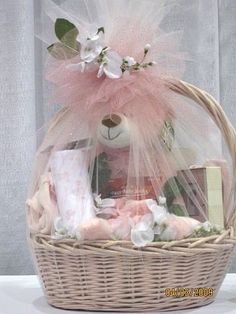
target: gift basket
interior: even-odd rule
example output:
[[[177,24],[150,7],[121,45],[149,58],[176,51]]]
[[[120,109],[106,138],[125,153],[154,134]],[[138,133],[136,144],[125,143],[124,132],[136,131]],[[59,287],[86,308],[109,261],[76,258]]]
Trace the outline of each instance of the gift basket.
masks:
[[[63,106],[53,118],[37,153],[27,205],[29,240],[47,300],[52,305],[58,308],[106,311],[139,311],[183,309],[206,305],[214,300],[232,260],[236,243],[235,233],[236,133],[220,105],[207,93],[192,85],[180,80],[185,58],[178,45],[179,33],[164,33],[160,26],[167,7],[160,7],[160,1],[148,3],[152,8],[146,10],[147,1],[97,1],[65,1],[60,5],[45,0],[45,18],[46,32],[40,31],[37,35],[48,43],[45,77],[53,86],[53,93],[49,101]]]

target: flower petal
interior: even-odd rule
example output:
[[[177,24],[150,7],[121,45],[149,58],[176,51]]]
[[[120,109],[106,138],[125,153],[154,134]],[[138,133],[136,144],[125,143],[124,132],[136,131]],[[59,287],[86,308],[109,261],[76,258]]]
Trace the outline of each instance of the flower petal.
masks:
[[[128,62],[128,66],[134,66],[132,65],[136,64],[136,62],[134,58],[129,56],[128,56],[124,58],[126,62],[127,61]]]
[[[166,205],[166,197],[159,196],[158,201],[160,206],[161,205]]]
[[[59,216],[55,218],[54,223],[54,227],[55,231],[59,232],[59,233],[63,230],[65,229],[64,223],[63,222],[62,217]]]
[[[143,247],[154,240],[154,231],[151,229],[153,228],[148,228],[148,229],[144,231],[140,231],[134,228],[131,231],[131,240],[135,246],[139,247]]]
[[[93,61],[98,57],[101,52],[103,48],[103,46],[99,41],[95,41],[87,40],[87,42],[83,45],[81,45],[80,56],[83,61],[88,62],[88,63]]]
[[[86,28],[80,29],[80,31],[76,39],[79,43],[80,42],[83,46],[87,41],[89,37],[90,39],[94,37],[97,32],[98,27],[97,26],[96,24],[89,24],[85,26],[87,27]]]
[[[97,33],[90,37],[90,40],[94,42],[96,41],[98,43],[103,45],[104,47],[104,33],[100,31],[101,32]]]
[[[169,214],[164,206],[161,206],[157,205],[156,201],[152,200],[146,200],[146,203],[150,211],[152,212],[154,221],[155,222],[159,224],[163,223],[168,216]]]
[[[98,79],[99,78],[103,75],[104,71],[104,66],[101,64],[99,68],[99,70],[97,74]]]
[[[146,245],[154,240],[153,221],[152,215],[148,214],[142,217],[141,221],[134,226],[133,227],[131,230],[131,241],[138,247],[142,247]]]
[[[122,59],[118,53],[114,51],[110,50],[106,53],[107,64],[104,64],[104,71],[107,76],[112,79],[116,79],[121,77],[122,75],[121,64],[122,66]]]
[[[146,203],[150,211],[152,212],[153,216],[155,222],[160,224],[161,223],[164,221],[169,214],[164,206],[159,206],[155,201],[151,200],[147,200]]]

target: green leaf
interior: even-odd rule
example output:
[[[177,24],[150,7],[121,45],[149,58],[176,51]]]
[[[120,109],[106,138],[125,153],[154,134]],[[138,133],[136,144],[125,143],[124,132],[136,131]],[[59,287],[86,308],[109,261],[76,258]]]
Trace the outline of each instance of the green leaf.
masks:
[[[60,60],[64,60],[72,58],[78,55],[78,50],[74,49],[64,45],[63,43],[58,43],[60,42],[52,44],[48,47],[47,48],[48,52],[55,58]]]
[[[169,212],[178,216],[186,216],[186,212],[182,206],[178,204],[172,204],[168,209]]]
[[[203,227],[201,227],[195,230],[194,231],[189,237],[190,238],[196,238],[207,237],[213,235],[217,235],[221,234],[221,230],[220,230],[214,226],[213,226],[208,230],[207,230]]]
[[[76,49],[76,39],[79,33],[79,32],[75,25],[66,19],[58,18],[55,23],[55,33],[58,39],[67,46]]]
[[[168,179],[164,185],[163,190],[164,195],[166,199],[166,203],[168,208],[170,207],[177,196],[181,195],[182,191],[183,193],[183,188],[179,181],[178,181],[176,177],[170,177],[172,178]]]

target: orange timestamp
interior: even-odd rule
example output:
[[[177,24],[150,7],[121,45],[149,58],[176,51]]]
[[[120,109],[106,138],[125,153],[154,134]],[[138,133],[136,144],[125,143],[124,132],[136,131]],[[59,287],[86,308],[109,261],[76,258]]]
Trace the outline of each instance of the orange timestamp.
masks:
[[[208,297],[213,296],[214,292],[214,289],[209,287],[188,288],[181,287],[178,287],[174,288],[166,288],[164,291],[165,296],[168,297]]]

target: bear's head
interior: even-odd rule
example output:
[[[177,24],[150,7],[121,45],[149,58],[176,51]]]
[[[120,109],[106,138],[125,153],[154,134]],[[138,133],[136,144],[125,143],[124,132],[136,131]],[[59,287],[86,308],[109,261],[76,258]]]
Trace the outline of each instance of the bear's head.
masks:
[[[103,145],[107,147],[115,149],[119,148],[123,148],[129,146],[130,142],[131,128],[131,123],[125,115],[121,113],[111,113],[113,114],[106,115],[102,118],[99,124],[97,132],[98,141]]]
[[[132,129],[132,121],[125,114],[121,113],[112,113],[103,117],[99,123],[97,131],[97,136],[99,143],[107,147],[114,149],[124,148],[129,146],[130,144]],[[155,136],[155,141],[159,137],[160,141],[169,152],[172,148],[173,143],[175,134],[172,122],[171,120],[165,120],[159,134],[157,133]]]

